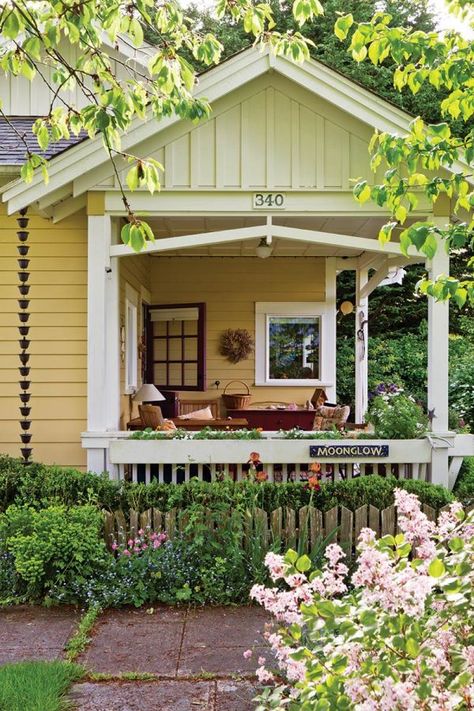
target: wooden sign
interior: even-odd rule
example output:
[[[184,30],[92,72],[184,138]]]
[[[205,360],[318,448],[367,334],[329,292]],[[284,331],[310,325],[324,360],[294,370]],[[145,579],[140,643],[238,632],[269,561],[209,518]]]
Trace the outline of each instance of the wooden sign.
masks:
[[[342,443],[341,444],[315,445],[310,445],[310,457],[316,458],[320,457],[327,458],[343,458],[366,457],[387,457],[389,454],[389,445],[383,444],[366,444]]]

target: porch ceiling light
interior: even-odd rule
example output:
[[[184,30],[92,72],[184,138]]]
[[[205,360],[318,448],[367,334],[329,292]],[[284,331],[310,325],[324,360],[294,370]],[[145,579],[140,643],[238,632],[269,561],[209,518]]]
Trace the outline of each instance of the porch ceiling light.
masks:
[[[266,237],[262,237],[256,249],[256,256],[260,258],[265,259],[271,256],[272,252],[272,248],[267,242]]]
[[[133,401],[138,402],[148,402],[163,401],[166,399],[160,391],[152,384],[142,384],[138,390],[133,396]]]

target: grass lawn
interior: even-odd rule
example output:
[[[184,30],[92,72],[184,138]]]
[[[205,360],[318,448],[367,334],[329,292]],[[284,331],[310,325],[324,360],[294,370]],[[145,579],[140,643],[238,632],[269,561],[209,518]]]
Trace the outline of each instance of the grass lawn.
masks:
[[[39,662],[30,661],[14,664],[10,664],[0,667],[0,711],[62,711],[68,707],[65,696],[72,682],[83,677],[84,671],[80,666],[60,661],[46,662]]]

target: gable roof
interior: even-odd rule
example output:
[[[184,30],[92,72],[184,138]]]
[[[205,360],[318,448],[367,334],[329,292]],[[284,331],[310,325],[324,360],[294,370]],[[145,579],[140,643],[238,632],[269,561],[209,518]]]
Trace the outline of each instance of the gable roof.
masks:
[[[411,116],[327,66],[314,60],[309,60],[302,65],[296,64],[285,57],[275,56],[267,49],[263,50],[253,47],[237,54],[201,75],[198,80],[195,95],[212,103],[269,71],[277,72],[375,129],[402,135],[408,131]],[[63,199],[69,195],[80,196],[110,174],[110,161],[102,146],[101,136],[96,136],[53,158],[49,168],[50,180],[46,187],[40,174],[35,175],[31,183],[27,185],[20,180],[13,181],[3,188],[2,200],[8,203],[9,214],[34,203],[41,198],[42,206],[53,204],[58,195]],[[151,114],[148,120],[135,119],[122,141],[123,151],[132,152],[141,143],[182,120],[174,115],[158,122]],[[80,177],[80,188],[73,189],[73,181]],[[455,168],[462,170],[462,165]],[[65,189],[70,184],[70,190]]]

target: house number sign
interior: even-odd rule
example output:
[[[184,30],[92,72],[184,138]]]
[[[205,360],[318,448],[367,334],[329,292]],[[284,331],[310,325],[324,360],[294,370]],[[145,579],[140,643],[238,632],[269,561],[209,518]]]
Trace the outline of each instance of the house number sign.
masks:
[[[314,445],[310,446],[310,457],[333,457],[337,458],[348,457],[387,457],[389,454],[389,445],[349,444],[339,444],[337,445]]]
[[[253,209],[286,209],[286,196],[284,193],[274,192],[261,192],[253,194]]]

